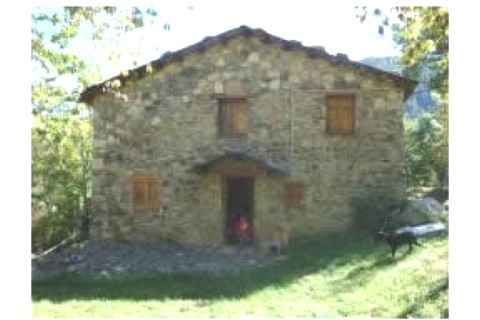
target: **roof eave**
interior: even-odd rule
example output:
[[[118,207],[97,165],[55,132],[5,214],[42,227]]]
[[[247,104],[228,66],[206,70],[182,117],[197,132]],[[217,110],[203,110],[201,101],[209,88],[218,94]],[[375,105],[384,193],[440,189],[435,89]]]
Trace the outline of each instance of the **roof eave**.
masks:
[[[192,171],[199,173],[204,173],[208,172],[217,165],[227,160],[233,160],[249,162],[254,163],[265,169],[266,173],[283,174],[288,174],[288,169],[275,164],[269,163],[269,162],[250,155],[245,152],[236,151],[234,152],[227,152],[202,163],[193,166]]]
[[[405,89],[405,97],[409,97],[418,83],[414,80],[382,70],[351,60],[344,54],[331,55],[324,50],[323,47],[310,47],[304,46],[301,42],[292,40],[286,40],[270,34],[261,29],[255,29],[245,26],[240,27],[230,30],[213,37],[207,37],[196,43],[175,52],[166,52],[158,59],[122,74],[111,78],[101,83],[93,85],[89,87],[81,93],[79,101],[92,105],[95,95],[109,91],[109,86],[112,82],[119,81],[121,86],[128,80],[143,78],[148,73],[161,70],[164,66],[170,63],[183,60],[185,55],[191,53],[203,53],[208,47],[218,43],[225,43],[231,39],[239,36],[250,37],[255,36],[268,43],[275,42],[279,44],[286,50],[298,49],[306,52],[309,57],[314,58],[325,58],[336,64],[345,64],[388,77]]]

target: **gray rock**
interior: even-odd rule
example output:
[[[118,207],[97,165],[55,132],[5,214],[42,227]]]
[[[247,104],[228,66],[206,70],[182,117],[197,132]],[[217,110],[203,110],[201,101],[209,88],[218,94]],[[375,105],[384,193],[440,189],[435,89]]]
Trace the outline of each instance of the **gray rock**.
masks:
[[[159,273],[192,272],[201,271],[210,272],[216,274],[223,274],[240,270],[246,268],[261,267],[265,265],[263,260],[249,248],[239,248],[231,247],[227,250],[200,249],[183,247],[172,244],[167,244],[163,242],[153,243],[118,242],[112,241],[92,241],[81,247],[71,247],[59,254],[50,254],[41,259],[32,261],[32,279],[35,280],[48,278],[57,274],[66,272],[71,273],[92,275],[99,278],[109,278],[124,275],[137,275]],[[272,258],[271,263],[276,262]]]
[[[101,276],[106,278],[110,278],[111,275],[110,274],[107,270],[102,270],[100,273]]]
[[[445,213],[444,206],[433,198],[422,198],[418,199],[410,200],[406,207],[400,214],[400,220],[410,225],[418,225],[439,222]]]
[[[429,236],[448,232],[447,226],[444,223],[440,222],[436,222],[438,223],[433,223],[415,226],[416,227],[409,227],[409,226],[401,228],[396,230],[398,232],[405,231],[409,231],[413,232],[416,236],[421,237]]]

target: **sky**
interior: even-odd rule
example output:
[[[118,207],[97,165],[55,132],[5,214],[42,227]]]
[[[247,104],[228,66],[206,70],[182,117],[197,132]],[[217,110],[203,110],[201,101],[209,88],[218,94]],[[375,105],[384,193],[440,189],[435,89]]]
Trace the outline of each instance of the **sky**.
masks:
[[[329,51],[347,53],[354,59],[359,59],[374,55],[394,54],[393,43],[387,39],[382,39],[377,35],[375,21],[363,26],[355,16],[354,6],[348,5],[340,6],[324,5],[315,1],[295,1],[279,1],[274,4],[270,2],[241,2],[239,6],[238,2],[200,1],[192,1],[195,10],[184,11],[180,9],[171,12],[172,26],[171,33],[177,32],[183,35],[190,34],[189,39],[178,39],[176,44],[192,42],[205,35],[214,35],[244,24],[254,28],[261,28],[270,33],[289,40],[297,40],[306,45],[322,45]]]
[[[372,18],[362,24],[355,16],[356,12],[352,4],[342,5],[322,5],[322,2],[301,0],[291,1],[254,1],[246,0],[239,2],[208,0],[189,0],[187,1],[164,1],[156,2],[158,14],[156,21],[119,38],[119,48],[130,50],[138,47],[140,52],[137,58],[138,65],[145,64],[160,57],[163,52],[178,50],[202,40],[205,36],[213,36],[242,25],[262,29],[269,33],[287,40],[297,40],[308,46],[318,45],[324,47],[330,54],[345,53],[350,59],[357,60],[372,56],[385,56],[398,55],[399,51],[394,46],[390,36],[382,37],[377,34],[378,21]],[[103,68],[103,77],[107,78],[119,74],[123,70],[133,68],[132,59],[125,57],[116,65],[109,65],[104,48],[91,46],[87,38],[72,45],[72,51],[82,52],[86,58],[101,64]],[[162,29],[165,22],[171,26],[169,32]]]

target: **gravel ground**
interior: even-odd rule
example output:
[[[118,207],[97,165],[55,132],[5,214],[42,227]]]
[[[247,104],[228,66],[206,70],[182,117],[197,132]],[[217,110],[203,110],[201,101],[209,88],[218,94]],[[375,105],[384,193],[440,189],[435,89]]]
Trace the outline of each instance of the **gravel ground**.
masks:
[[[161,273],[188,272],[208,272],[220,274],[238,271],[246,268],[259,267],[278,259],[271,259],[255,254],[252,248],[246,247],[242,248],[236,247],[231,247],[220,249],[187,248],[172,244],[159,242],[155,243],[121,242],[111,241],[96,241],[66,248],[57,253],[51,253],[42,257],[32,259],[32,279],[36,280],[48,278],[57,274],[66,272],[70,273],[85,274],[101,277],[110,277],[122,275],[143,275]]]

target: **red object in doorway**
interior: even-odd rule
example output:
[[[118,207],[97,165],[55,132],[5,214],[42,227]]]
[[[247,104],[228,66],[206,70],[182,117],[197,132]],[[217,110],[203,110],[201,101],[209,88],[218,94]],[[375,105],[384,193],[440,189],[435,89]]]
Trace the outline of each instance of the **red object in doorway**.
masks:
[[[234,233],[238,240],[242,243],[248,241],[250,238],[250,228],[249,224],[245,218],[244,217],[240,217],[237,221],[234,226]]]

